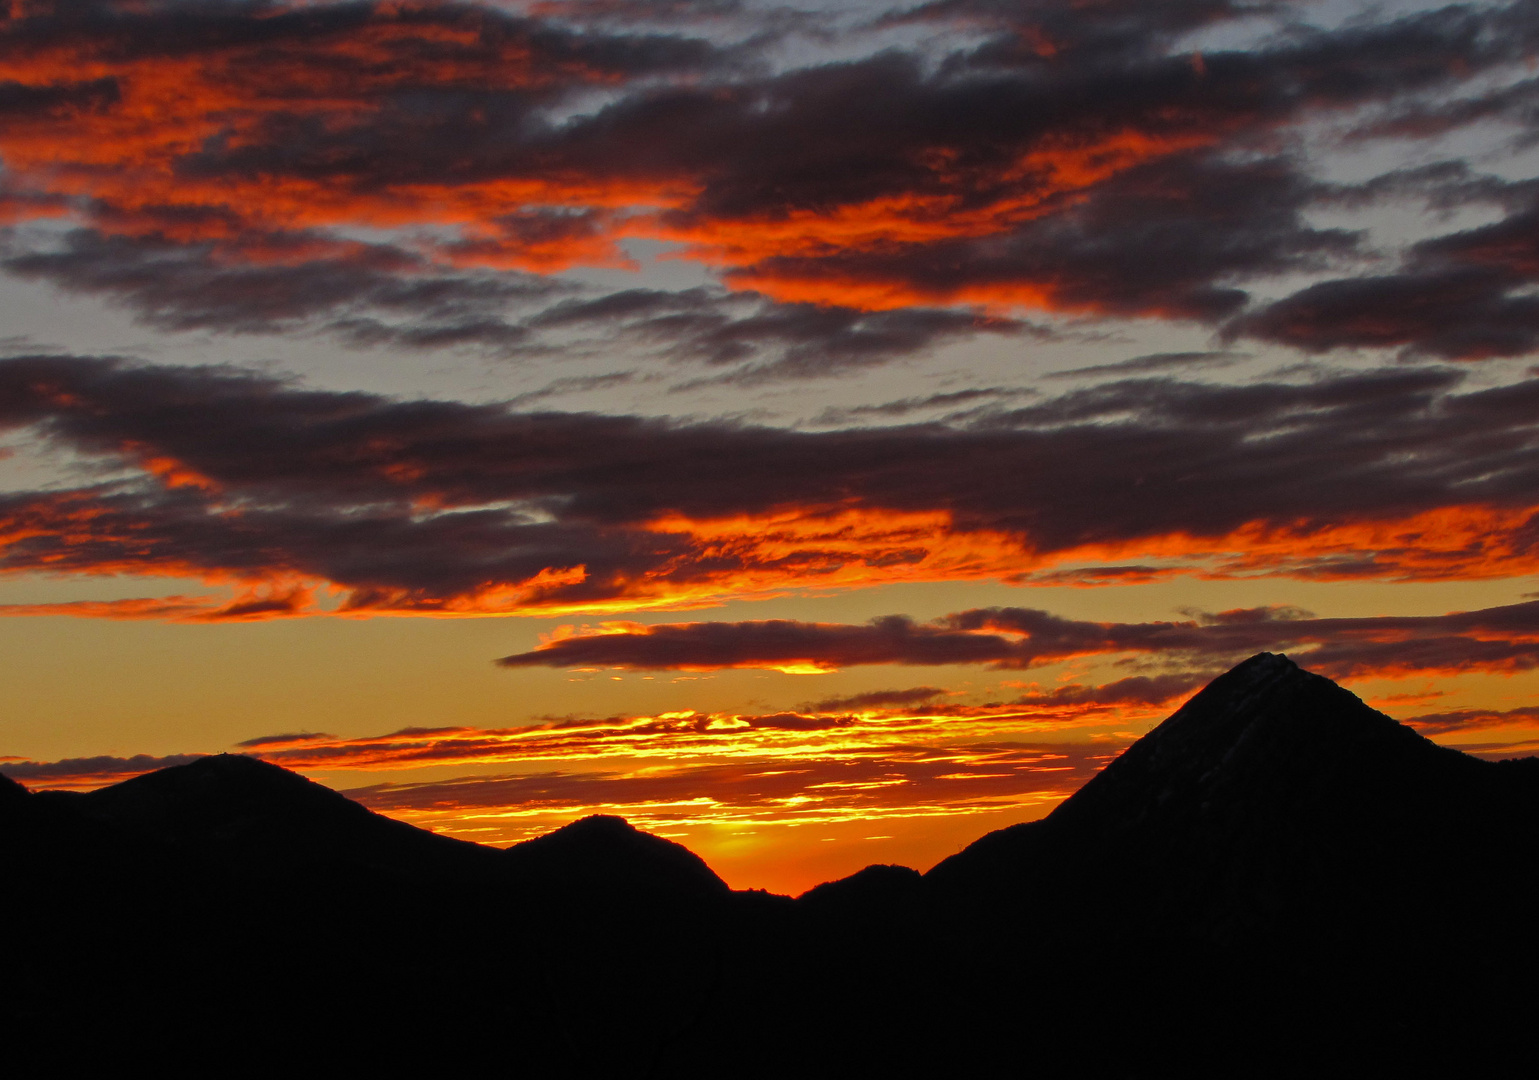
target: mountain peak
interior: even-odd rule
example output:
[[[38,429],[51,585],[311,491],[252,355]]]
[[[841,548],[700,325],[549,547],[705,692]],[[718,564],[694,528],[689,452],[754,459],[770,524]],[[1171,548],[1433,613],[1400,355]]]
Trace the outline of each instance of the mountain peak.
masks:
[[[1334,785],[1343,775],[1361,769],[1376,771],[1410,755],[1456,756],[1372,708],[1328,678],[1304,670],[1283,654],[1259,653],[1220,676],[1134,744],[1050,815],[1060,821],[1097,821],[1109,828],[1112,822],[1197,813],[1211,815],[1270,796],[1279,808],[1313,793],[1320,784]]]
[[[322,809],[351,815],[363,810],[336,792],[277,765],[242,755],[221,754],[149,773],[90,793],[86,798],[94,813],[109,815],[116,819],[204,828],[216,822],[228,822],[249,816]]]
[[[1450,867],[1488,876],[1508,858],[1500,852],[1527,849],[1534,793],[1517,773],[1435,744],[1379,712],[1327,678],[1304,670],[1284,656],[1262,653],[1223,674],[1134,744],[1044,819],[990,833],[925,876],[943,896],[967,898],[977,914],[1030,898],[1040,920],[1132,919],[1157,934],[1230,941],[1280,932],[1279,927],[1376,927],[1375,934],[1407,930],[1397,896],[1443,897],[1452,910]],[[1084,898],[1099,896],[1093,914]]]

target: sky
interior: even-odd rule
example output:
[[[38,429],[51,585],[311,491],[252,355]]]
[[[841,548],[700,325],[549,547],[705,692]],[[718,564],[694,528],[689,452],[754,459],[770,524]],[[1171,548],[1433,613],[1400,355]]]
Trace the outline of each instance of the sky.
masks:
[[[33,788],[89,789],[210,753],[244,752],[296,769],[382,812],[452,836],[505,846],[591,813],[614,813],[693,848],[733,886],[793,893],[876,862],[926,868],[989,830],[1040,817],[1212,677],[1257,651],[1283,652],[1439,742],[1495,759],[1539,750],[1539,4],[1216,0],[824,0],[575,0],[313,3],[9,0],[0,33],[0,770]]]

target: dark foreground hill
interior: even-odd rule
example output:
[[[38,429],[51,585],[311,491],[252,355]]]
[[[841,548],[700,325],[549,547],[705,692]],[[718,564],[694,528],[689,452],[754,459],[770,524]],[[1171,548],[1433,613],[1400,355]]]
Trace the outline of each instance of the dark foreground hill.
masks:
[[[381,817],[282,769],[238,756],[209,758],[85,795],[29,793],[0,777],[0,911],[7,936],[0,999],[4,1060],[27,1075],[154,1063],[160,1072],[270,1075],[275,1071],[652,1077],[1329,1075],[1491,1071],[1506,1054],[1528,1054],[1539,959],[1529,922],[1539,891],[1539,761],[1487,763],[1435,746],[1283,657],[1261,654],[1217,680],[1042,821],[993,833],[925,874],[878,866],[791,899],[731,891],[691,852],[612,818],[590,818],[504,852],[434,836]]]

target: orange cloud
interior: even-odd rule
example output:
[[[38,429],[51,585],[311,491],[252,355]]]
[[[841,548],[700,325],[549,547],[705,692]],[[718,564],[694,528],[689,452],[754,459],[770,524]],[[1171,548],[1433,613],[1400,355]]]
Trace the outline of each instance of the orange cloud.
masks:
[[[357,226],[418,232],[400,243],[427,263],[552,273],[579,264],[628,265],[617,241],[632,236],[672,241],[735,284],[781,300],[879,310],[932,303],[1216,317],[1241,302],[1212,283],[1265,266],[1286,270],[1302,254],[1347,243],[1302,222],[1307,185],[1286,174],[1246,212],[1223,211],[1225,177],[1256,168],[1204,156],[1237,136],[1249,140],[1323,109],[1394,97],[1415,87],[1363,74],[1353,50],[1428,49],[1412,27],[1379,27],[1384,43],[1355,38],[1345,48],[1262,50],[1195,75],[1156,41],[1112,65],[1061,61],[1043,69],[1039,50],[969,71],[979,58],[962,51],[938,67],[893,49],[852,61],[769,75],[705,38],[570,25],[572,19],[458,3],[375,2],[220,9],[103,4],[61,23],[20,13],[0,26],[0,82],[15,101],[0,132],[0,155],[16,197],[59,206],[107,234],[212,244],[225,261],[297,261]],[[1103,251],[1129,230],[1095,221],[1108,191],[1117,206],[1140,200],[1153,216],[1143,243],[1217,229],[1200,270],[1167,258],[1159,281],[1126,272],[1126,257]],[[1063,220],[1098,234],[1054,259],[1015,259],[990,248],[1046,250],[1066,238],[1027,236],[1031,227]],[[1458,57],[1470,79],[1497,57]],[[1331,92],[1279,94],[1277,86],[1319,83]]]
[[[957,152],[939,148],[917,155],[927,174],[915,180],[920,190],[831,207],[704,223],[699,226],[664,228],[662,237],[686,243],[688,255],[728,271],[731,282],[786,302],[836,304],[872,310],[961,302],[1007,307],[1072,308],[1077,305],[1059,303],[1051,282],[1015,282],[947,288],[918,288],[909,280],[843,279],[823,273],[803,278],[762,265],[771,260],[816,260],[822,256],[866,251],[887,252],[939,242],[1004,234],[1023,223],[1065,208],[1082,192],[1138,164],[1216,142],[1217,132],[1156,133],[1127,128],[1113,132],[1050,136],[1012,162],[983,169],[956,169]]]
[[[481,264],[549,272],[580,262],[621,263],[612,236],[552,232],[499,245],[491,221],[542,206],[590,208],[667,205],[691,192],[689,181],[649,182],[576,175],[458,177],[446,162],[380,184],[319,161],[248,169],[198,167],[214,149],[228,160],[272,150],[288,125],[342,141],[374,124],[395,95],[407,94],[541,94],[622,83],[630,74],[625,57],[606,57],[602,41],[584,49],[584,40],[474,7],[410,2],[340,7],[278,6],[221,21],[188,14],[176,31],[188,39],[178,48],[163,48],[154,11],[125,11],[94,26],[88,19],[62,33],[14,20],[0,35],[0,83],[56,98],[72,87],[98,87],[0,126],[0,152],[11,184],[41,206],[57,207],[66,199],[110,232],[225,244],[228,258],[294,261],[317,254],[317,245],[360,248],[316,237],[272,248],[267,235],[346,225],[464,227],[466,243],[453,250],[458,262],[482,253]],[[641,73],[647,69],[645,58],[631,58]]]

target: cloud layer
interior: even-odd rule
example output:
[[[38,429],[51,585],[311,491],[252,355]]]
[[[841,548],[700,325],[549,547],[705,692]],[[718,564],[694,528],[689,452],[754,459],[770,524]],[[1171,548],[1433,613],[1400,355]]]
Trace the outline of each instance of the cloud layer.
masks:
[[[0,426],[95,470],[86,483],[0,493],[0,571],[195,577],[232,587],[232,596],[18,607],[10,613],[182,619],[249,618],[337,609],[344,613],[611,610],[705,602],[793,588],[988,577],[1093,584],[1184,573],[1404,580],[1516,575],[1535,571],[1538,380],[1467,392],[1452,369],[1415,368],[1236,386],[1131,379],[978,415],[964,423],[812,432],[590,414],[524,413],[505,407],[311,390],[247,370],[138,366],[113,359],[39,356],[0,360]],[[934,633],[909,629],[916,650]]]
[[[732,297],[656,299],[698,309],[659,330],[699,357],[750,351],[744,370],[803,376],[904,353],[901,341],[994,329],[1023,311],[1191,320],[1312,350],[1384,345],[1464,360],[1529,351],[1532,194],[1464,183],[1463,196],[1506,208],[1501,223],[1423,242],[1391,266],[1356,231],[1312,224],[1321,207],[1376,200],[1448,198],[1447,185],[1326,184],[1310,140],[1323,127],[1349,148],[1532,125],[1535,81],[1523,69],[1539,31],[1531,5],[1460,5],[1311,29],[1286,5],[1176,2],[1086,5],[941,3],[868,15],[646,5],[537,5],[522,14],[474,3],[221,4],[71,0],[16,9],[0,26],[0,218],[15,222],[2,263],[12,272],[114,299],[159,328],[333,332],[357,343],[527,349],[552,317],[548,277],[578,266],[627,267],[629,240],[662,240],[764,306],[750,318],[728,313]],[[1251,282],[1303,274],[1324,278],[1269,306],[1252,303]],[[589,318],[625,307],[615,296],[584,296]],[[1203,34],[1228,35],[1228,48],[1193,47]]]

